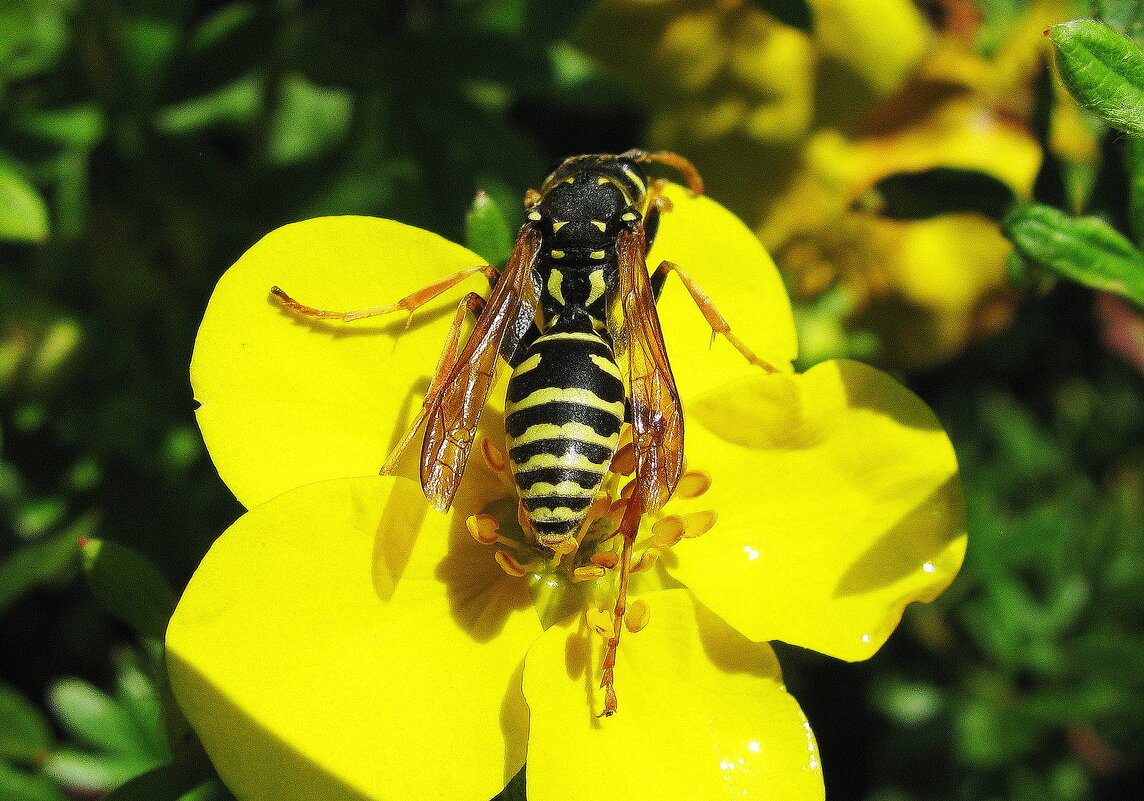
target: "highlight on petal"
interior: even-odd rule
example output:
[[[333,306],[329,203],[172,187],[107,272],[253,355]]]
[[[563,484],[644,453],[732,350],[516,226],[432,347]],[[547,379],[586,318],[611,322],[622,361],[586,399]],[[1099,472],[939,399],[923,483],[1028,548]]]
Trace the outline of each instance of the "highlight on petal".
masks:
[[[650,622],[637,634],[625,633],[619,649],[615,675],[620,711],[606,719],[594,717],[603,705],[598,686],[602,639],[581,622],[549,628],[527,653],[523,686],[533,718],[528,753],[528,796],[533,801],[592,801],[601,797],[640,801],[679,798],[705,799],[754,797],[801,801],[824,798],[819,756],[811,729],[795,700],[785,691],[777,659],[767,643],[752,643],[694,600],[686,590],[671,590],[643,595],[650,607]]]
[[[388,304],[451,273],[484,263],[480,257],[431,233],[392,221],[363,217],[328,217],[287,225],[266,235],[220,278],[197,336],[191,371],[200,428],[220,475],[243,504],[250,507],[294,487],[322,479],[376,474],[418,410],[438,360],[457,303],[468,290],[487,294],[488,282],[478,274],[417,311],[408,330],[405,312],[346,323],[303,318],[286,310],[268,293],[275,284],[305,305],[338,311]]]
[[[869,658],[893,632],[908,602],[931,600],[949,584],[961,565],[965,548],[964,506],[955,455],[944,430],[925,404],[887,374],[856,362],[836,361],[821,363],[802,375],[759,375],[733,382],[688,405],[688,466],[711,473],[712,487],[696,501],[674,500],[672,512],[692,506],[718,509],[718,523],[700,538],[681,542],[674,550],[679,562],[668,567],[703,603],[753,640],[777,639],[850,660]]]
[[[315,483],[287,493],[247,513],[216,542],[191,581],[171,621],[167,635],[168,663],[174,694],[228,786],[242,801],[467,799],[484,801],[497,794],[523,764],[529,717],[520,688],[523,654],[541,630],[523,582],[510,580],[465,530],[462,515],[450,518],[429,509],[417,484],[402,478],[368,477]],[[460,503],[470,507],[480,499],[465,497]]]
[[[755,235],[735,215],[707,197],[694,197],[683,187],[671,186],[667,192],[674,208],[662,215],[659,231],[647,259],[649,269],[654,271],[664,259],[679,265],[704,290],[730,324],[732,331],[760,356],[781,369],[789,369],[789,363],[797,354],[797,342],[790,303],[777,268]],[[669,274],[657,307],[674,372],[682,396],[692,396],[712,390],[733,375],[741,374],[744,363],[743,357],[721,336],[712,341],[711,329],[678,275]]]

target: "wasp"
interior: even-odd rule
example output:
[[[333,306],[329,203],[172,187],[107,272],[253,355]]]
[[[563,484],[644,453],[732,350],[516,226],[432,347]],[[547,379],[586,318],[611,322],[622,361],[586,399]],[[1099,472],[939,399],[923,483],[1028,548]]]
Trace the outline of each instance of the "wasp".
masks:
[[[775,371],[742,343],[702,289],[678,266],[665,260],[651,274],[645,261],[663,212],[670,210],[663,179],[651,180],[642,165],[656,162],[678,170],[694,194],[703,194],[703,182],[694,166],[679,154],[634,149],[618,155],[595,154],[572,157],[560,162],[537,190],[525,193],[525,219],[503,271],[487,264],[457,272],[392,304],[339,313],[302,305],[276,286],[271,291],[288,308],[303,315],[349,321],[403,310],[411,312],[472,275],[483,272],[493,287],[487,299],[471,292],[459,303],[439,364],[416,419],[381,471],[395,473],[399,458],[423,428],[419,478],[428,501],[441,512],[451,505],[473,447],[478,422],[502,359],[512,368],[506,407],[506,442],[523,520],[539,544],[559,551],[573,544],[616,455],[623,423],[630,422],[635,460],[634,485],[617,532],[622,539],[617,600],[602,670],[603,717],[615,713],[614,666],[625,610],[632,549],[642,516],[660,508],[671,496],[683,471],[684,417],[655,305],[669,272],[678,274],[713,331],[725,337],[753,364]],[[461,329],[469,315],[476,315],[475,327],[462,344]]]

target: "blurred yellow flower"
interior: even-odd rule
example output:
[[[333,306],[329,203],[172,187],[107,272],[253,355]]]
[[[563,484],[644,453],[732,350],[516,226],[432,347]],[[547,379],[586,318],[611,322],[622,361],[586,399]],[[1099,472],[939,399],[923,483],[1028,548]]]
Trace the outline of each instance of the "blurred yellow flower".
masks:
[[[629,800],[759,795],[792,801],[823,798],[820,762],[810,725],[786,690],[769,640],[780,639],[850,660],[867,658],[886,640],[910,601],[932,599],[954,578],[965,550],[964,523],[955,457],[941,426],[923,403],[887,375],[853,362],[826,362],[799,376],[790,371],[796,345],[791,314],[777,272],[755,237],[724,208],[673,187],[674,212],[666,216],[650,260],[677,261],[708,289],[745,339],[781,372],[758,372],[709,330],[683,288],[669,281],[658,306],[688,419],[687,472],[675,497],[649,520],[637,543],[640,570],[633,577],[631,606],[647,625],[622,639],[617,664],[618,715],[600,720],[599,669],[616,570],[574,575],[576,567],[607,565],[607,534],[563,560],[524,541],[495,457],[472,459],[452,510],[444,515],[427,506],[410,462],[401,477],[375,475],[418,407],[452,316],[448,298],[420,310],[408,330],[403,319],[337,326],[292,317],[266,297],[273,283],[328,309],[399,297],[449,271],[480,264],[480,258],[429,233],[390,221],[355,217],[317,219],[279,229],[259,242],[221,279],[197,339],[192,372],[203,435],[222,477],[250,510],[216,542],[188,586],[167,632],[172,689],[226,782],[240,799],[467,799],[488,801],[527,763],[528,797],[537,801],[597,798],[602,792]],[[495,389],[480,432],[491,444],[503,442],[503,394]],[[501,537],[470,533],[469,519],[483,513],[499,520]],[[623,475],[614,475],[605,506],[619,504]]]
[[[778,22],[746,0],[607,0],[596,6],[579,38],[581,45],[607,69],[625,79],[648,109],[650,143],[688,154],[706,178],[710,189],[755,229],[802,300],[835,288],[844,294],[848,328],[875,331],[882,346],[877,357],[900,366],[923,366],[948,358],[970,340],[1005,324],[1015,294],[1005,278],[1004,262],[1010,250],[995,221],[975,212],[942,213],[922,220],[897,220],[881,215],[869,192],[886,176],[943,168],[973,170],[1000,180],[1019,198],[1029,198],[1043,156],[1031,129],[1035,80],[1044,68],[1044,27],[1070,16],[1065,0],[1031,2],[988,59],[977,51],[981,11],[968,0],[942,3],[931,21],[912,0],[811,0],[815,29],[811,36]],[[1095,146],[1074,105],[1062,93],[1055,110],[1050,140],[1061,158],[1083,163],[1095,160]]]

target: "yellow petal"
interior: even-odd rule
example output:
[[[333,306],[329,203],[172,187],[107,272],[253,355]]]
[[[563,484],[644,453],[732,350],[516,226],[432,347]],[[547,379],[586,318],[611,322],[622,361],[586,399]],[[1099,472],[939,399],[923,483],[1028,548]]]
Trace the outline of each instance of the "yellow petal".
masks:
[[[799,801],[824,798],[817,748],[810,727],[794,699],[786,693],[775,654],[766,644],[749,642],[706,609],[694,604],[686,591],[673,590],[646,595],[651,619],[640,632],[623,634],[615,668],[619,711],[608,719],[595,718],[602,705],[598,684],[602,640],[581,622],[549,629],[528,652],[523,683],[532,715],[528,754],[528,796],[534,801],[593,801],[602,797],[639,801],[757,797]]]
[[[520,688],[523,655],[540,630],[524,583],[510,579],[493,563],[492,552],[470,538],[459,515],[452,519],[428,509],[418,485],[401,478],[370,477],[317,483],[286,493],[244,515],[215,543],[191,581],[171,621],[167,635],[168,663],[174,694],[228,786],[244,801],[400,799],[487,799],[497,794],[523,764],[528,715]]]
[[[883,96],[898,88],[925,53],[930,37],[930,30],[917,6],[910,0],[810,0],[815,20],[814,37],[824,52],[861,76],[876,95]]]
[[[676,545],[677,565],[671,570],[710,608],[753,640],[782,640],[849,660],[869,658],[895,628],[907,602],[930,600],[945,588],[959,569],[965,549],[964,509],[954,452],[938,421],[924,403],[886,374],[855,362],[835,361],[821,364],[802,375],[754,376],[729,384],[688,406],[688,465],[712,474],[710,491],[692,500],[673,500],[671,513],[706,508],[718,511],[718,522],[705,535]]]
[[[712,300],[729,323],[733,332],[758,354],[783,370],[798,352],[790,304],[777,269],[755,235],[735,216],[710,198],[692,197],[688,191],[674,185],[668,193],[674,208],[663,215],[658,235],[647,259],[652,271],[665,259],[684,269]],[[708,391],[743,371],[745,360],[722,336],[711,342],[711,329],[677,275],[669,275],[657,306],[671,362],[682,397],[691,397]]]
[[[200,427],[218,472],[241,502],[250,507],[296,486],[323,479],[376,474],[414,414],[438,360],[456,304],[466,291],[487,292],[487,281],[478,275],[419,310],[408,330],[404,312],[350,323],[314,321],[286,312],[268,292],[275,284],[306,305],[340,311],[390,303],[450,273],[483,263],[479,256],[430,233],[391,221],[362,217],[331,217],[296,223],[273,231],[251,248],[218,282],[198,334],[191,370]]]

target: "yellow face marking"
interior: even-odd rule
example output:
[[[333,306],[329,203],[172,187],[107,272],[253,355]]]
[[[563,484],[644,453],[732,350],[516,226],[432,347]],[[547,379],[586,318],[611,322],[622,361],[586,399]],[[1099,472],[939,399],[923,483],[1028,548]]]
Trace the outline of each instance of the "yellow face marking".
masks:
[[[628,212],[622,215],[621,220],[629,222],[638,219],[639,215],[634,212]]]
[[[593,226],[597,227],[599,231],[604,232],[606,231],[606,224],[604,221],[596,220],[592,220],[590,221]]]
[[[561,250],[550,250],[550,256],[555,259],[559,259],[565,257],[565,252]]]
[[[573,184],[575,181],[575,177],[573,176],[569,176],[563,180],[563,183]]]
[[[611,179],[607,177],[600,177],[596,180],[598,185],[603,185],[611,182]]]
[[[623,167],[624,171],[636,186],[641,195],[645,194],[647,190],[646,184],[639,175],[634,172],[630,165],[625,164]]]
[[[605,251],[601,250],[597,250],[599,251],[594,251],[589,254],[591,259],[597,260],[601,260],[605,258]]]
[[[560,304],[564,306],[565,302],[562,292],[562,284],[563,276],[560,271],[555,269],[550,272],[547,284],[547,289],[550,295]]]
[[[536,210],[531,210],[527,216],[529,220],[535,221],[539,221],[541,218],[541,213]]]
[[[595,269],[589,274],[590,290],[587,298],[586,305],[591,305],[604,295],[606,288],[604,276],[604,271],[601,269]]]
[[[557,232],[563,227],[567,224],[567,221],[553,221],[552,227],[553,233]]]

